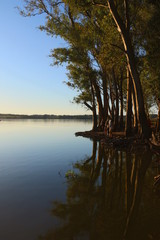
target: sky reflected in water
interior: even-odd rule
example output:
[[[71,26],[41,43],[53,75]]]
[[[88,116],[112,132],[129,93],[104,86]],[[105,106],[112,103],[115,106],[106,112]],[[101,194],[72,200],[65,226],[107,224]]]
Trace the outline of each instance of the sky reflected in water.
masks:
[[[160,173],[160,166],[158,158],[145,148],[141,148],[133,149],[131,153],[128,149],[120,151],[103,145],[98,142],[80,137],[75,137],[74,133],[78,131],[90,130],[92,126],[91,122],[86,121],[64,120],[54,120],[50,121],[38,120],[25,120],[21,121],[1,121],[0,126],[0,239],[7,240],[90,240],[151,240],[156,240],[160,239],[159,219],[160,219],[160,186],[153,188],[154,180],[154,176]]]
[[[29,240],[36,239],[38,235],[44,233],[52,224],[56,222],[50,215],[51,202],[56,199],[65,199],[65,195],[66,185],[64,184],[65,178],[64,179],[65,173],[71,167],[73,162],[84,158],[92,152],[92,146],[90,140],[75,137],[74,134],[77,131],[91,128],[91,123],[87,121],[63,120],[54,120],[50,121],[38,120],[27,120],[19,121],[1,121],[0,124],[0,213],[0,239],[7,240]]]

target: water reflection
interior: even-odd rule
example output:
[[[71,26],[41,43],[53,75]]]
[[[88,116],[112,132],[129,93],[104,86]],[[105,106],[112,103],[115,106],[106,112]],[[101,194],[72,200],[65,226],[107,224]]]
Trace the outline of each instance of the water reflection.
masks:
[[[159,219],[160,215],[160,199],[153,193],[152,189],[154,172],[150,166],[152,158],[151,152],[143,149],[137,152],[119,151],[112,148],[104,148],[104,146],[94,141],[93,146],[92,156],[80,162],[76,162],[73,167],[73,171],[69,171],[66,175],[67,182],[66,203],[56,201],[53,205],[52,214],[59,219],[59,223],[58,227],[51,230],[43,237],[38,239],[52,240],[50,239],[59,240],[112,240],[127,239],[131,240],[140,239],[160,239]]]

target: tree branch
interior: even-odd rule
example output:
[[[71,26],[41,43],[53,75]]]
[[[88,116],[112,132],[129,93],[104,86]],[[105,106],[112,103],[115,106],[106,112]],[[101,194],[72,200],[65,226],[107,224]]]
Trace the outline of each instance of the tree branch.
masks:
[[[118,30],[121,34],[122,31],[123,35],[126,31],[125,25],[122,19],[118,13],[116,7],[114,3],[114,0],[108,0],[108,5],[110,12],[111,13],[114,20],[117,26]]]
[[[117,48],[126,54],[126,51],[119,46],[118,46],[114,44],[109,44],[112,46],[116,47]]]
[[[89,105],[85,100],[84,102],[83,102],[86,107],[87,107],[92,111],[93,111],[93,107]]]
[[[75,29],[75,25],[73,17],[69,6],[68,9],[68,15],[72,25],[73,29]]]
[[[95,5],[101,7],[107,8],[107,5],[106,4],[98,3],[93,0],[92,1],[92,5]]]

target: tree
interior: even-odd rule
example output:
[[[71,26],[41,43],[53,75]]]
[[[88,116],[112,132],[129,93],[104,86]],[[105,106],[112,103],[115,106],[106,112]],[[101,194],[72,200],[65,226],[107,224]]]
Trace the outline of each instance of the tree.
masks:
[[[149,0],[141,1],[120,1],[109,0],[106,2],[99,0],[95,1],[73,0],[61,1],[55,0],[51,1],[43,0],[36,0],[32,1],[24,0],[26,4],[21,14],[28,16],[39,14],[45,14],[46,18],[46,22],[39,28],[48,34],[62,37],[66,41],[67,45],[66,50],[62,49],[64,56],[59,56],[55,54],[56,50],[51,54],[54,58],[58,57],[58,61],[67,63],[69,72],[70,80],[73,84],[68,84],[81,92],[78,98],[74,98],[78,102],[82,102],[90,108],[94,110],[95,115],[97,105],[99,120],[98,126],[103,130],[105,121],[109,118],[114,119],[115,130],[123,125],[122,122],[123,109],[125,102],[124,81],[126,77],[126,72],[124,75],[124,69],[128,68],[131,78],[131,86],[128,91],[128,101],[127,106],[133,107],[134,125],[135,133],[138,128],[138,133],[146,138],[150,138],[151,132],[150,127],[147,120],[146,111],[148,112],[154,98],[152,93],[147,98],[148,90],[148,84],[151,74],[149,67],[149,75],[143,74],[145,63],[149,64],[146,59],[146,52],[153,52],[150,39],[144,31],[141,31],[144,26],[149,26],[150,22],[158,22],[158,13],[153,10],[158,2],[156,0],[153,5]],[[129,121],[129,116],[132,111],[127,107],[126,133],[132,132],[131,117]],[[119,122],[119,110],[121,104],[121,125]],[[79,54],[71,52],[71,49],[78,49]],[[89,102],[85,101],[86,96],[90,96]],[[147,11],[148,7],[152,7],[151,12]],[[87,90],[87,85],[89,90],[90,94],[86,94]],[[79,79],[77,77],[80,70],[81,72]],[[145,16],[145,23],[141,16]],[[80,57],[80,61],[75,59]]]
[[[132,43],[131,34],[130,18],[129,5],[127,0],[124,1],[124,3],[125,23],[118,12],[115,4],[113,0],[109,0],[111,1],[108,1],[108,6],[119,31],[120,32],[124,47],[126,55],[129,70],[132,78],[135,94],[136,99],[137,107],[138,127],[139,132],[141,132],[144,136],[145,137],[149,138],[151,135],[151,131],[149,125],[148,127],[148,123],[144,107],[144,102],[142,88],[135,58],[134,47]]]

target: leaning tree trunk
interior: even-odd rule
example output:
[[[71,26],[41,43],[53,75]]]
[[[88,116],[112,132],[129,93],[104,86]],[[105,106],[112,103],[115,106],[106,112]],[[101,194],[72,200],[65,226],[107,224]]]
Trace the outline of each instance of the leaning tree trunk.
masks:
[[[103,90],[103,97],[104,111],[104,123],[105,123],[108,117],[108,104],[109,106],[108,102],[108,98],[107,85],[107,78],[105,70],[103,70],[103,76],[102,80]]]
[[[134,131],[135,135],[138,131],[138,126],[137,113],[136,108],[137,110],[136,104],[135,91],[134,93],[133,83],[132,86],[132,96],[133,110],[133,118],[134,124],[133,122]]]
[[[160,108],[158,111],[157,123],[156,126],[156,132],[159,132],[160,130]]]
[[[137,108],[138,127],[139,133],[143,135],[145,138],[149,138],[151,135],[151,130],[148,124],[148,123],[144,107],[144,102],[142,88],[136,64],[135,56],[133,47],[131,43],[131,37],[130,39],[129,29],[124,23],[117,11],[117,9],[114,3],[114,0],[108,0],[108,6],[114,20],[121,35],[121,37],[124,47],[126,55],[128,66],[129,69],[132,77],[135,93],[136,98]],[[127,17],[129,17],[128,13],[127,12]],[[127,8],[126,11],[128,10]]]
[[[131,92],[132,82],[129,70],[127,67],[127,100],[126,115],[125,128],[126,136],[127,136],[131,135],[132,129],[132,103]]]
[[[117,81],[115,74],[114,68],[112,68],[112,73],[114,86],[115,94],[115,99],[116,105],[115,110],[114,125],[114,130],[117,130],[118,129],[119,115],[119,98],[118,94]]]
[[[124,129],[123,128],[123,91],[122,87],[123,81],[123,72],[121,69],[121,73],[120,86],[120,125],[119,123],[120,127],[120,130]]]
[[[96,82],[95,80],[91,81],[93,82],[93,86],[96,94],[98,109],[98,117],[99,115],[98,127],[102,128],[101,127],[101,125],[104,121],[104,117],[103,108],[101,96],[99,87]]]
[[[92,110],[93,114],[93,126],[92,130],[95,131],[97,130],[97,119],[96,106],[95,95],[93,85],[91,80],[91,86],[92,98],[93,112]]]
[[[114,98],[113,94],[114,96],[113,92],[113,88],[111,84],[111,82],[109,88],[110,86],[110,94],[111,106],[110,111],[111,109],[110,114],[110,116],[113,123],[114,121],[115,107],[114,102]]]
[[[159,132],[160,130],[160,100],[159,97],[157,101],[158,109],[158,113],[156,127],[156,132]]]

